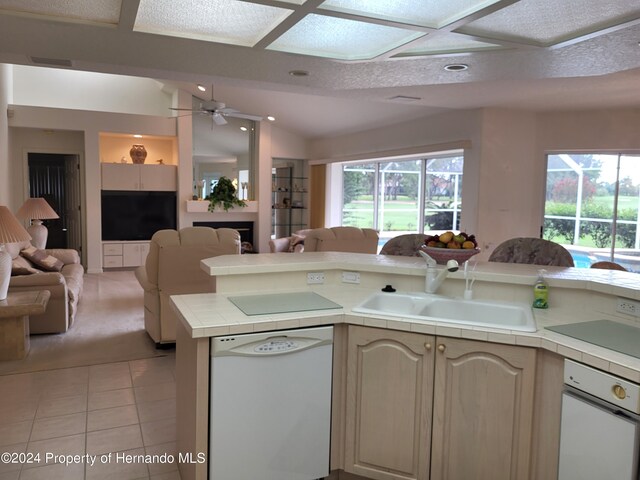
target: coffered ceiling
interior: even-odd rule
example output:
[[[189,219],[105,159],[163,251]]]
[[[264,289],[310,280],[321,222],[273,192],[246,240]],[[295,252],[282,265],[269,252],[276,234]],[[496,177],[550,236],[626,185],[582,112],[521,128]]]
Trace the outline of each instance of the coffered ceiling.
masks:
[[[279,116],[283,126],[308,136],[332,135],[349,130],[369,128],[452,109],[494,106],[531,109],[626,107],[640,106],[638,87],[640,63],[640,2],[636,0],[415,0],[63,0],[51,2],[36,0],[0,0],[0,62],[46,66],[152,77],[183,89],[216,82],[216,93],[235,108]],[[464,64],[467,70],[448,72],[444,67],[451,64]]]

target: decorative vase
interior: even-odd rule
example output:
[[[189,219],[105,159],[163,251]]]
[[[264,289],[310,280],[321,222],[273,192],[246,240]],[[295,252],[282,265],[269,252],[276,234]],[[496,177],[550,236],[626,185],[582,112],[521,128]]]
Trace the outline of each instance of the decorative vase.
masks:
[[[134,144],[131,148],[129,153],[133,163],[136,164],[144,164],[147,156],[147,152],[143,144]]]

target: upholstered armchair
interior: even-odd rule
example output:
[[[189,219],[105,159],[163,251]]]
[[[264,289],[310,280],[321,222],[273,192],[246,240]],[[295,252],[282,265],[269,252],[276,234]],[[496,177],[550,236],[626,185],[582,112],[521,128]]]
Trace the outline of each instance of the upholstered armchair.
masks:
[[[374,229],[340,226],[342,227],[323,228],[313,229],[307,233],[304,242],[304,253],[311,252],[325,252],[329,251],[340,252],[365,253],[377,253],[378,243],[378,234]]]
[[[295,232],[290,236],[273,239],[269,240],[270,252],[273,253],[301,253],[304,248],[304,240],[307,234],[312,229],[303,229]]]
[[[419,256],[418,252],[425,243],[426,234],[422,233],[413,233],[409,234],[403,234],[390,239],[385,243],[380,252],[381,255],[417,256]]]
[[[490,262],[513,263],[573,267],[574,263],[573,259],[569,251],[559,244],[544,239],[524,237],[510,239],[499,244],[491,254],[488,260]]]
[[[162,230],[155,233],[151,240],[149,253],[146,260],[146,264],[135,271],[136,277],[144,290],[144,309],[145,329],[158,346],[168,343],[175,343],[177,315],[170,304],[170,295],[215,292],[215,279],[203,271],[200,266],[200,260],[226,254],[240,254],[240,235],[236,230],[223,228],[217,229],[206,227],[188,227],[178,231],[174,230]]]

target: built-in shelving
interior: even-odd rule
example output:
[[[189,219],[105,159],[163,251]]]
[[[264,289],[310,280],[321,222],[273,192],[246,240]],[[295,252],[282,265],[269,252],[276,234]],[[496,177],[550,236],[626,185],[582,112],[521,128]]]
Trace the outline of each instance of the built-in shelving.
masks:
[[[308,181],[307,176],[294,176],[294,168],[290,166],[274,167],[272,177],[272,236],[275,238],[290,236],[293,232],[307,227]]]

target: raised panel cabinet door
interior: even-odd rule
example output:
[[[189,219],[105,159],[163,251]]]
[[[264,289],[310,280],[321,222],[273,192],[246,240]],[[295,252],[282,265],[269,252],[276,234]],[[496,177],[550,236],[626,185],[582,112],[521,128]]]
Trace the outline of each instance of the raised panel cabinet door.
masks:
[[[107,163],[101,163],[101,186],[102,190],[124,190],[128,191],[140,189],[140,182],[139,165],[129,164]]]
[[[176,176],[177,168],[172,165],[139,165],[141,174],[140,177],[140,190],[149,191],[176,191],[177,187],[177,181]]]
[[[524,480],[529,478],[529,470],[535,373],[535,350],[531,348],[437,337],[434,396],[431,471],[431,480]]]
[[[429,462],[433,373],[433,338],[425,335],[364,327],[350,326],[348,331],[345,436],[345,471],[376,480],[406,479],[427,480],[429,473]]]
[[[141,245],[137,243],[132,244],[123,244],[123,267],[131,267],[140,266],[141,253],[140,252]]]

